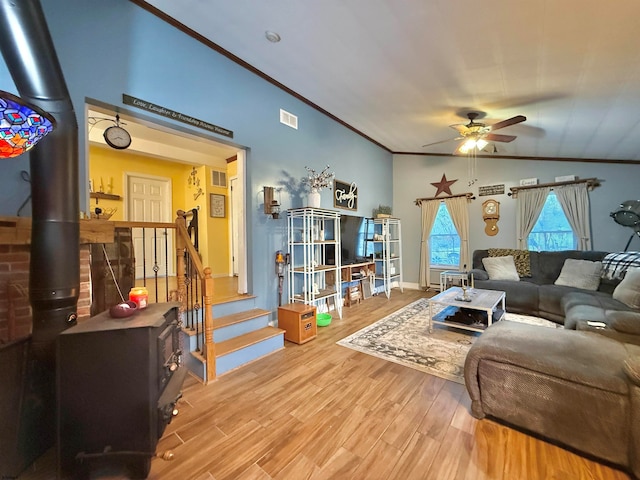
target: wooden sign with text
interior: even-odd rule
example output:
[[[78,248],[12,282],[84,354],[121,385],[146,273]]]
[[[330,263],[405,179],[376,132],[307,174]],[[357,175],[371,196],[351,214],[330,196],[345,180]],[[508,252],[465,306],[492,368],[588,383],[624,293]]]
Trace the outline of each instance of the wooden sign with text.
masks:
[[[351,210],[357,210],[357,186],[355,182],[349,183],[334,179],[334,207]]]

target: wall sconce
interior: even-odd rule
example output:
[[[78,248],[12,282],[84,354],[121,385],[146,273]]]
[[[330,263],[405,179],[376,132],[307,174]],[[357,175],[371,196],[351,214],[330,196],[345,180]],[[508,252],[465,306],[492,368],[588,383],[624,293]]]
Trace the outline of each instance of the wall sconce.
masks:
[[[280,204],[274,196],[275,188],[264,186],[264,214],[271,215],[273,219],[278,219],[280,211]]]
[[[189,177],[188,178],[188,184],[189,188],[193,187],[197,189],[196,193],[194,193],[194,201],[198,199],[201,195],[205,194],[203,190],[200,186],[200,178],[198,177],[198,173],[196,167],[193,167]]]

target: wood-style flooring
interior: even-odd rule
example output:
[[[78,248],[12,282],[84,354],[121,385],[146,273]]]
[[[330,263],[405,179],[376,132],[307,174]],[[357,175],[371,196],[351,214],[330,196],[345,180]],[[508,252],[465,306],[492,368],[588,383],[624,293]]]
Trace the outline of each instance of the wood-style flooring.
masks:
[[[158,452],[172,450],[176,458],[170,462],[154,458],[149,478],[174,480],[364,479],[503,480],[629,480],[626,474],[489,420],[477,421],[469,415],[469,399],[464,386],[339,346],[335,342],[426,294],[418,291],[393,289],[390,299],[379,295],[344,310],[344,319],[334,318],[330,326],[319,329],[317,338],[301,346],[287,342],[284,349],[232,372],[205,386],[190,378],[186,381],[179,414],[168,427],[158,446]],[[50,479],[55,471],[54,453],[50,452],[19,478],[24,479]],[[116,476],[102,476],[97,478],[123,478]]]

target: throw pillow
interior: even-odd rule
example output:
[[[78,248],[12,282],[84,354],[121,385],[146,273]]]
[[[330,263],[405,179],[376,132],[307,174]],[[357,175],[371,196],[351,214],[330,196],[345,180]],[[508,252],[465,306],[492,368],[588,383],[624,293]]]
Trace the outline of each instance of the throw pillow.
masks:
[[[513,256],[516,269],[520,277],[532,277],[531,269],[530,254],[529,250],[507,249],[489,248],[488,253],[490,257],[494,257]]]
[[[600,282],[602,270],[602,262],[598,261],[594,261],[571,259],[569,258],[564,261],[563,267],[559,276],[554,283],[556,285],[562,285],[594,291],[598,289]]]
[[[640,267],[628,269],[623,280],[616,287],[612,295],[614,299],[622,302],[628,306],[635,309],[640,309]]]
[[[510,256],[496,257],[486,257],[482,259],[483,265],[489,276],[489,280],[508,280],[519,281],[520,278],[516,269],[513,256],[509,255]]]

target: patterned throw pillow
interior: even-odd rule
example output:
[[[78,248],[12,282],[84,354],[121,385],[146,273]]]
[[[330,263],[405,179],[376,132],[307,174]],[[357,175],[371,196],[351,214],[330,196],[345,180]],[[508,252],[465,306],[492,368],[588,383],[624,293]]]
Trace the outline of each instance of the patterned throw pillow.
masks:
[[[519,277],[531,277],[530,255],[528,250],[508,249],[490,248],[488,251],[489,256],[492,257],[513,256],[515,264]]]

